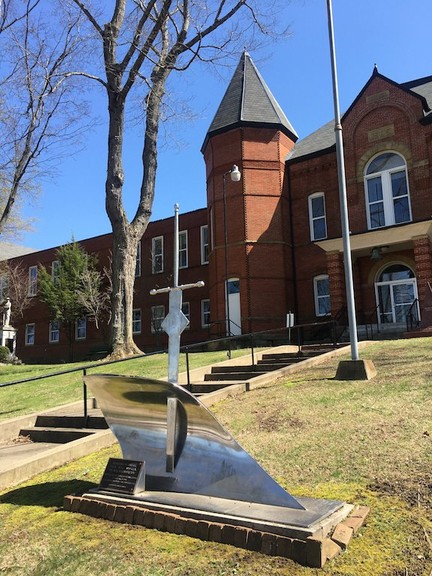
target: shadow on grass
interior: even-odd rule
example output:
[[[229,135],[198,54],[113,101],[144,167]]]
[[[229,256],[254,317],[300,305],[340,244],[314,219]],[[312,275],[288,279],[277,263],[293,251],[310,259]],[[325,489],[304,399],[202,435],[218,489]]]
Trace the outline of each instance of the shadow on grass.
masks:
[[[97,486],[97,484],[87,481],[72,479],[74,480],[55,482],[49,482],[27,486],[10,491],[0,496],[0,503],[5,503],[23,506],[59,507],[63,505],[63,500],[66,495],[81,494]]]
[[[23,408],[17,408],[17,409],[6,411],[4,411],[0,412],[0,417],[10,414],[13,414],[19,412]]]

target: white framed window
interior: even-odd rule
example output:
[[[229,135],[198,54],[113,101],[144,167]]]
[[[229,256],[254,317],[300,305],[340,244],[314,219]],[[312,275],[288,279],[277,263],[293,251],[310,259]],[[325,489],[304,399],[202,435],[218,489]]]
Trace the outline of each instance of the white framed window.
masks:
[[[135,277],[140,277],[141,275],[141,241],[139,241],[137,247],[136,264],[135,273]]]
[[[314,288],[315,310],[316,316],[324,316],[329,315],[331,311],[330,292],[329,278],[328,275],[321,275],[314,277]]]
[[[164,268],[163,263],[163,249],[164,247],[163,236],[161,236],[152,238],[152,274],[162,273]]]
[[[393,152],[385,152],[372,159],[367,166],[365,172],[365,190],[368,228],[373,229],[411,221],[411,213],[407,173],[406,163],[403,157]]]
[[[161,325],[165,317],[165,305],[158,305],[156,306],[152,306],[151,311],[151,332],[154,333],[161,332],[162,330]]]
[[[205,225],[200,227],[200,235],[201,257],[201,264],[207,264],[209,260],[209,240],[208,225]]]
[[[60,261],[56,260],[57,261],[53,261],[51,267],[51,273],[52,281],[55,283],[57,283],[60,270]]]
[[[134,309],[132,315],[132,328],[133,334],[141,334],[142,323],[141,318],[141,309]]]
[[[179,268],[188,268],[188,231],[180,231],[179,234]]]
[[[84,316],[84,318],[80,318],[76,320],[75,325],[75,339],[77,340],[81,340],[86,339],[87,327],[87,320]]]
[[[50,322],[49,327],[49,342],[52,343],[58,343],[60,339],[60,324],[58,320],[54,320]]]
[[[190,327],[190,303],[188,302],[183,302],[182,305],[182,312],[189,322],[189,323],[186,327],[186,329],[189,329]]]
[[[28,272],[28,296],[36,296],[37,292],[37,282],[38,270],[37,266],[30,266]]]
[[[26,324],[25,331],[25,344],[26,346],[30,346],[35,344],[35,324],[33,323],[29,323],[31,324]]]
[[[308,199],[309,207],[310,236],[312,241],[316,241],[324,239],[327,237],[326,214],[325,207],[325,196],[322,192],[310,195]]]
[[[9,280],[7,275],[0,275],[0,302],[4,301],[7,297],[8,293]]]
[[[202,327],[208,327],[210,324],[210,300],[206,299],[205,300],[201,300],[201,321]]]

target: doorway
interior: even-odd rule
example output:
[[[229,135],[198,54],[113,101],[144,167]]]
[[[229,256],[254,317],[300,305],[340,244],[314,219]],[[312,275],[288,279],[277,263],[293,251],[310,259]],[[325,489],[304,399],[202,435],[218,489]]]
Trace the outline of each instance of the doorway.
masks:
[[[411,311],[419,317],[419,312],[417,296],[417,285],[414,272],[408,267],[402,264],[392,264],[381,271],[375,284],[376,299],[378,308],[378,320],[380,325],[402,324],[406,323],[407,314]],[[411,309],[415,301],[416,303],[415,310]]]
[[[240,282],[238,278],[231,278],[227,280],[226,288],[227,300],[226,305],[227,331],[228,335],[235,336],[242,334],[241,325],[241,317],[240,294]]]

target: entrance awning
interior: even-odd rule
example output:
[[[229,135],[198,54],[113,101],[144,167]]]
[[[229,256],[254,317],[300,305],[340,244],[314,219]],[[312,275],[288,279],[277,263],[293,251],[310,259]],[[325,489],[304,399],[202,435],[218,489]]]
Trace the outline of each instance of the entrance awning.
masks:
[[[427,235],[432,241],[432,220],[424,221],[374,230],[359,234],[350,235],[351,251],[359,256],[365,255],[371,251],[374,247],[385,246],[391,251],[396,248],[399,250],[412,247],[413,241],[416,237]],[[343,252],[343,241],[342,237],[331,239],[314,242],[326,252]]]

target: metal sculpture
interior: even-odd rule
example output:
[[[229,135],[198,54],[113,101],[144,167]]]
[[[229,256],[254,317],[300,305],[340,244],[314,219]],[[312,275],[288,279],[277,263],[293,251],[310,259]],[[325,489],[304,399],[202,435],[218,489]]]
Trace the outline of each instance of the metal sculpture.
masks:
[[[286,491],[262,469],[256,461],[241,447],[203,404],[185,389],[167,382],[144,378],[110,375],[93,375],[85,377],[85,381],[94,395],[110,427],[120,444],[124,459],[145,462],[145,491],[167,492],[179,494],[189,494],[305,510],[304,506]]]

